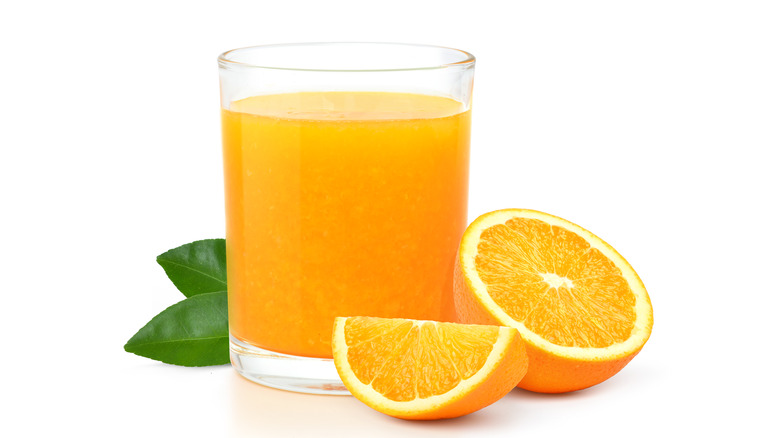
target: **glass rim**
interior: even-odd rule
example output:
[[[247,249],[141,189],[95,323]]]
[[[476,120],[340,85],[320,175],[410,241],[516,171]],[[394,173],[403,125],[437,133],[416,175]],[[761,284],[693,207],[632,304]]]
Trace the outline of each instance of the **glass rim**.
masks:
[[[275,70],[311,72],[393,72],[410,71],[431,70],[458,67],[472,67],[477,59],[470,53],[463,50],[442,46],[422,44],[379,42],[305,42],[301,43],[290,43],[272,44],[248,46],[225,51],[218,56],[219,67],[226,68],[234,67]],[[436,49],[456,53],[463,55],[464,59],[455,62],[445,63],[437,63],[433,65],[414,67],[371,69],[346,69],[289,67],[269,65],[263,65],[238,61],[230,59],[231,54],[251,50],[267,48],[283,48],[327,46],[337,45],[350,46],[369,45],[402,47]]]

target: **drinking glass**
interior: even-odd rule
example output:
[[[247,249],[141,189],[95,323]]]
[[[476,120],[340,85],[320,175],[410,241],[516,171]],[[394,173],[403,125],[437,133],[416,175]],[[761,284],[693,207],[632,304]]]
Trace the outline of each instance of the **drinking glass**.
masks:
[[[452,277],[459,240],[466,226],[470,138],[471,96],[475,59],[467,52],[449,48],[419,45],[375,43],[308,43],[258,46],[226,51],[219,58],[225,190],[230,350],[232,364],[241,375],[263,385],[300,392],[335,394],[346,393],[333,365],[330,346],[334,318],[338,316],[374,316],[453,321]]]

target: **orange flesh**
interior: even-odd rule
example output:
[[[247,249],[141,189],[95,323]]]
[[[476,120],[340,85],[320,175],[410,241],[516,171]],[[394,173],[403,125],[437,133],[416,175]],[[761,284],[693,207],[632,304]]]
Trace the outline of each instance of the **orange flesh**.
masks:
[[[627,340],[633,328],[635,298],[627,283],[613,262],[575,233],[536,219],[516,218],[487,229],[481,234],[476,261],[476,270],[493,300],[515,320],[523,323],[529,330],[558,345],[572,347],[604,347]]]
[[[390,321],[366,318],[357,320],[349,320],[345,327],[345,337],[348,348],[348,359],[357,378],[363,383],[372,386],[377,392],[394,401],[409,401],[446,393],[462,381],[471,377],[483,367],[498,337],[499,329],[493,326],[473,326],[465,327],[447,323],[437,324],[427,322],[417,325],[410,321],[394,320]]]
[[[441,97],[396,93],[362,92],[309,92],[252,97],[232,103],[230,109],[222,111],[226,198],[230,334],[248,343],[277,352],[312,357],[331,357],[331,329],[335,315],[365,315],[434,320],[453,320],[452,275],[458,242],[466,226],[470,115],[459,102]]]

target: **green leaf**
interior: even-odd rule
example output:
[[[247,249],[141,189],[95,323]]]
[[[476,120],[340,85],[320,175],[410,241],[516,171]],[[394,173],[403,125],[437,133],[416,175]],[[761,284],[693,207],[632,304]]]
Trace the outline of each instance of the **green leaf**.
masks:
[[[125,351],[171,364],[187,366],[204,366],[229,364],[227,294],[225,290],[197,295],[174,304],[153,318],[130,339],[124,346]]]
[[[197,241],[174,248],[158,256],[157,261],[177,288],[186,296],[190,297],[200,294],[227,290],[226,267],[226,252],[225,239],[209,239]]]

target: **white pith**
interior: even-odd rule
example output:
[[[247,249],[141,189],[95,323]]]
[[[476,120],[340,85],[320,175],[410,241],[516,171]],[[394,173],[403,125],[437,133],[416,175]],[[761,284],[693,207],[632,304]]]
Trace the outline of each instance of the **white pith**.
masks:
[[[574,283],[568,278],[560,276],[554,273],[541,273],[540,275],[542,278],[550,287],[555,288],[563,287],[572,288],[574,287]]]
[[[645,288],[635,271],[610,245],[588,231],[563,219],[533,210],[518,210],[504,210],[487,214],[480,217],[469,226],[460,247],[460,259],[467,281],[470,281],[477,299],[492,317],[504,325],[518,329],[525,341],[561,357],[592,361],[612,359],[625,356],[639,349],[649,337],[652,324],[652,308]],[[586,240],[591,246],[610,258],[621,271],[635,297],[635,309],[636,320],[630,336],[627,340],[607,347],[597,348],[568,347],[553,344],[530,330],[521,322],[515,320],[501,309],[490,296],[475,267],[475,261],[480,236],[484,230],[498,224],[503,224],[514,218],[523,218],[536,219],[562,228],[577,234]]]

